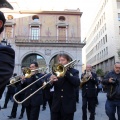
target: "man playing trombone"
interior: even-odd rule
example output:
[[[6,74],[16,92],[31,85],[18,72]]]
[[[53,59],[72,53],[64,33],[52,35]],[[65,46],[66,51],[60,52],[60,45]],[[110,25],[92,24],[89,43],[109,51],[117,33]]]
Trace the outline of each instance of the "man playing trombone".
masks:
[[[26,111],[28,120],[38,120],[39,116],[40,109],[40,105],[42,105],[43,101],[42,94],[42,90],[39,90],[38,92],[24,102],[23,104],[26,108]],[[38,70],[35,69],[38,69],[38,63],[36,62],[34,62],[30,64],[30,68],[31,72],[33,69],[34,73],[29,77],[31,78],[24,78],[23,76],[23,85],[24,87],[29,85],[43,76],[44,75],[36,71]],[[25,92],[25,97],[24,95],[25,99],[27,97],[43,85],[43,81],[42,79],[40,80],[31,86],[26,89]]]
[[[54,92],[52,105],[51,112],[51,119],[54,120],[73,120],[74,118],[74,113],[76,110],[76,102],[75,89],[80,85],[79,72],[78,70],[77,70],[69,67],[68,66],[66,71],[65,69],[65,75],[61,77],[57,77],[56,75],[52,75],[50,76],[50,80],[52,83],[54,87]],[[60,54],[56,57],[58,58],[58,62],[63,65],[65,65],[69,63],[70,61],[70,57],[66,54]]]

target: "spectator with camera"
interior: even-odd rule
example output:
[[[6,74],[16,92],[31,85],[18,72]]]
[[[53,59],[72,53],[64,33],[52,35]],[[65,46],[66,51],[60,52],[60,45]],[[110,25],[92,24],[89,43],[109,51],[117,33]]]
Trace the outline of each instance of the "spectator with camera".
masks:
[[[120,120],[120,62],[116,62],[114,65],[114,67],[113,71],[109,72],[104,78],[102,81],[102,82],[107,88],[107,98],[105,106],[106,113],[109,118],[109,120],[116,120],[115,116],[116,110],[117,108],[117,112],[118,120]]]

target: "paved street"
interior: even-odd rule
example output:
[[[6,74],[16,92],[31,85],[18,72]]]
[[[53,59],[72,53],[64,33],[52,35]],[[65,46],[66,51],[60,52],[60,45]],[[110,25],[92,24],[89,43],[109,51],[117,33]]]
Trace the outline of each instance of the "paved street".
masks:
[[[105,109],[104,109],[106,98],[106,93],[99,93],[98,97],[99,101],[99,104],[96,109],[96,120],[108,120],[108,118],[105,113]],[[6,116],[10,115],[12,107],[13,102],[9,101],[7,109],[2,109],[0,112],[0,120],[8,120],[8,117]],[[78,105],[77,103],[77,111],[75,113],[74,120],[82,120],[82,116],[80,115],[82,115],[81,104],[81,91],[80,94],[80,101]],[[49,108],[47,104],[47,109],[45,111],[41,111],[40,114],[39,120],[50,120],[50,117]],[[13,120],[18,120],[19,114],[20,116],[21,105],[19,105],[17,114],[16,119]],[[3,96],[0,102],[1,106],[3,106],[4,102],[5,97],[4,99],[5,94],[3,94]],[[21,120],[27,120],[26,116],[26,112],[24,115],[24,118]],[[89,117],[89,112],[88,115]]]

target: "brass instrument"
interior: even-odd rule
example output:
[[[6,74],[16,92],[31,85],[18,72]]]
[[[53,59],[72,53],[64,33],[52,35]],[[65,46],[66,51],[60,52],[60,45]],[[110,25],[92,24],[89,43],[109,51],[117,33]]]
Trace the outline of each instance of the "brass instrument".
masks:
[[[86,71],[85,75],[84,73],[82,80],[81,78],[80,87],[81,89],[85,83],[90,80],[91,76],[91,72],[90,71]]]
[[[15,84],[16,83],[20,81],[21,81],[20,78],[20,76],[17,76],[10,78],[10,84],[5,86],[7,86],[7,87],[11,86],[16,87]]]
[[[53,65],[52,69],[53,70],[48,73],[44,75],[40,78],[30,84],[26,87],[24,88],[20,91],[15,94],[14,94],[13,98],[18,104],[22,104],[24,102],[36,93],[40,90],[45,88],[50,82],[51,84],[51,80],[47,82],[44,82],[43,85],[44,86],[42,86],[34,92],[31,94],[26,98],[22,101],[18,101],[16,100],[16,96],[31,86],[40,80],[44,78],[49,74],[52,73],[56,75],[58,77],[64,77],[65,74],[68,68],[72,66],[73,63],[75,66],[75,62],[78,60],[74,60],[69,63],[65,65],[57,64]]]
[[[65,74],[68,68],[72,68],[74,63],[75,66],[75,62],[78,60],[74,60],[65,65],[60,64],[56,64],[52,66],[52,73],[56,75],[58,77],[64,77]]]
[[[46,68],[44,67],[33,70],[30,70],[30,68],[26,67],[23,69],[23,73],[25,77],[26,78],[30,78],[33,74],[38,73],[44,72],[44,71],[48,69],[49,68]],[[13,77],[10,79],[10,83],[11,84],[7,85],[7,87],[12,85],[13,86],[15,87],[15,83],[19,82],[23,79],[21,79],[21,75]],[[36,71],[37,71],[37,72],[36,73]]]

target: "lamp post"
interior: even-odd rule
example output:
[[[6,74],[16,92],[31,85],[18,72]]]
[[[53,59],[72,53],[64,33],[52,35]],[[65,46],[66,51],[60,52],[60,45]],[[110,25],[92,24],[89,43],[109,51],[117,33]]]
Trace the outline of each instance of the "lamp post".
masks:
[[[1,42],[1,45],[6,46],[7,46],[7,42],[4,38]]]
[[[7,46],[10,47],[11,47],[11,46],[9,42]]]
[[[10,43],[7,43],[7,40],[3,39],[1,42],[1,45],[11,47]]]

